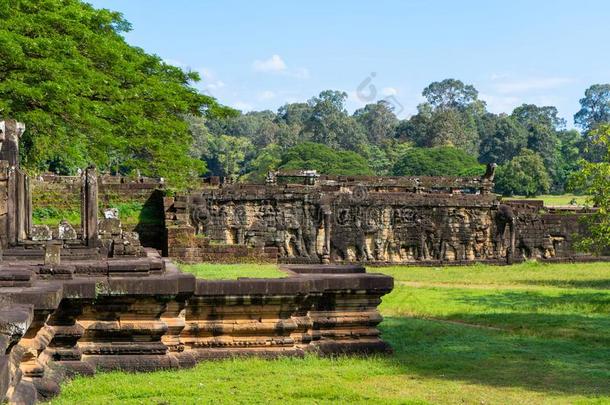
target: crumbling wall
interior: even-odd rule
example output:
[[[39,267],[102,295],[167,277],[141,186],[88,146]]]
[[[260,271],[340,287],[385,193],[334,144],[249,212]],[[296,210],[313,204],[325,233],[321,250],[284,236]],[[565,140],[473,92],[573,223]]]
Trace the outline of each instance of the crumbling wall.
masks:
[[[161,250],[164,246],[163,197],[164,184],[161,179],[145,178],[136,179],[120,176],[100,175],[98,181],[99,212],[108,207],[125,206],[129,209],[133,206],[133,217],[122,217],[123,229],[129,232],[137,232],[143,245]],[[62,176],[51,174],[42,174],[31,179],[32,203],[34,214],[57,213],[64,213],[70,216],[69,222],[80,233],[80,221],[79,217],[81,197],[81,176]],[[53,229],[59,225],[59,219],[56,224],[49,224]]]

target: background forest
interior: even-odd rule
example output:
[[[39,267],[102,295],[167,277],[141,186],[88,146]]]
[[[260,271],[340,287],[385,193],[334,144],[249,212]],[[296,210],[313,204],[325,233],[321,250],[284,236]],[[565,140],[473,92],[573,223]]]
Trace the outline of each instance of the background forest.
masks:
[[[327,174],[388,175],[482,175],[485,163],[497,162],[496,191],[506,195],[530,195],[565,192],[570,177],[585,161],[596,162],[605,159],[605,149],[596,143],[596,128],[610,121],[610,84],[594,84],[585,91],[579,112],[573,117],[577,129],[569,129],[555,107],[525,104],[503,114],[491,114],[473,86],[451,78],[431,83],[422,92],[424,99],[415,115],[401,121],[395,114],[391,103],[384,101],[369,104],[351,114],[345,108],[347,93],[328,89],[304,102],[287,104],[275,111],[240,112],[220,105],[214,98],[199,93],[192,85],[201,79],[196,73],[181,69],[126,43],[122,35],[131,28],[119,13],[98,9],[76,0],[4,0],[0,2],[0,116],[15,118],[26,123],[28,128],[22,142],[22,163],[32,172],[49,171],[70,175],[92,162],[106,172],[129,174],[138,171],[144,175],[164,177],[176,187],[184,187],[194,178],[205,175],[231,176],[239,181],[261,181],[268,170],[307,168]]]

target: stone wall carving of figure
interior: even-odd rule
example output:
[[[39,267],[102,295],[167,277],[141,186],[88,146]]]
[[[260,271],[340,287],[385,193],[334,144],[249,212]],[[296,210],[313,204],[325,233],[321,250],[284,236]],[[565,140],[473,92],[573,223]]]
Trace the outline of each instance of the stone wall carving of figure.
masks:
[[[283,248],[289,256],[307,257],[307,256],[303,249],[303,237],[301,224],[297,212],[300,210],[291,205],[283,208],[279,213],[281,220],[278,217],[278,232],[283,233],[283,237],[280,238],[283,240]]]
[[[364,211],[359,207],[347,207],[337,206],[334,212],[335,222],[331,234],[331,248],[334,254],[342,260],[349,260],[349,249],[354,248],[356,256],[356,260],[362,261],[370,260],[372,256],[366,244],[365,225],[361,213]]]
[[[273,231],[276,227],[276,211],[272,204],[269,201],[265,201],[261,209],[263,221],[264,221],[265,225],[269,231]]]
[[[191,211],[190,220],[191,218],[191,223],[195,229],[195,234],[203,234],[205,231],[207,222],[208,222],[210,217],[210,213],[208,209],[207,204],[203,204],[194,206]]]
[[[516,241],[516,216],[510,206],[506,205],[499,205],[495,218],[495,233],[494,240],[496,247],[496,256],[500,258],[505,250],[508,263],[512,262]],[[508,243],[505,240],[505,235],[507,228],[509,232]]]
[[[246,244],[246,237],[248,221],[247,212],[246,208],[244,204],[239,204],[239,205],[231,207],[232,214],[230,218],[230,226],[235,236],[235,243],[241,245]]]
[[[516,218],[516,240],[517,238],[516,247],[524,258],[537,258],[544,257],[546,251],[548,247],[548,243],[546,242],[544,224],[541,216],[536,213],[529,213],[520,213]]]
[[[441,252],[440,254],[441,260],[461,260],[464,256],[464,247],[462,243],[462,239],[460,236],[460,232],[464,218],[460,212],[454,208],[449,208],[445,217],[446,219],[443,224],[442,229]]]
[[[303,209],[303,224],[302,228],[303,250],[307,257],[316,259],[317,255],[316,247],[318,232],[321,222],[321,212],[319,208],[312,204],[304,204]]]
[[[371,235],[373,240],[373,253],[369,251],[369,255],[378,261],[384,260],[386,253],[386,238],[384,234],[384,211],[383,207],[373,206],[366,211],[366,222],[364,231],[366,235]],[[365,249],[370,250],[367,244]]]
[[[416,212],[413,208],[396,207],[392,214],[392,222],[393,234],[391,243],[393,247],[390,251],[392,254],[400,256],[400,260],[415,260],[421,255],[422,247],[422,236],[418,225]]]
[[[491,253],[490,248],[491,236],[490,232],[491,218],[489,211],[473,210],[467,210],[470,220],[473,244],[474,244],[473,248],[474,258],[477,259],[487,258]]]
[[[440,247],[439,236],[437,232],[437,227],[433,220],[429,216],[418,215],[416,218],[417,227],[420,237],[418,249],[418,260],[428,260],[437,258],[440,254]]]

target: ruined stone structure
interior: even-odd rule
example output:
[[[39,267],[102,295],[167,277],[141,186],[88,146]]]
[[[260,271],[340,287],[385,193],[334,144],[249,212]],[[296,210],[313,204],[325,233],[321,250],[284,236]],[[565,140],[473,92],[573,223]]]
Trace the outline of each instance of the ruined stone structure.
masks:
[[[540,202],[504,203],[492,193],[494,165],[490,165],[487,174],[480,178],[385,177],[320,176],[310,171],[268,174],[266,184],[228,184],[213,186],[165,200],[169,255],[185,261],[200,261],[278,260],[289,263],[363,262],[368,263],[422,263],[507,262],[532,258],[547,260],[571,260],[579,256],[572,247],[574,233],[585,232],[579,218],[587,212],[560,212],[546,210]]]
[[[284,266],[285,278],[208,281],[183,273],[168,259],[162,258],[157,250],[142,247],[137,234],[124,230],[115,210],[99,210],[99,179],[94,168],[88,168],[78,180],[81,188],[81,226],[73,226],[64,220],[55,228],[32,225],[32,206],[29,179],[18,167],[18,140],[24,126],[9,120],[0,124],[0,243],[2,250],[0,265],[0,370],[0,400],[15,404],[31,404],[58,394],[60,380],[77,373],[89,375],[98,370],[118,369],[140,371],[189,367],[201,360],[239,355],[301,355],[305,353],[359,353],[384,352],[390,349],[381,339],[377,326],[381,320],[377,307],[383,295],[392,290],[393,278],[378,274],[367,274],[362,266]]]

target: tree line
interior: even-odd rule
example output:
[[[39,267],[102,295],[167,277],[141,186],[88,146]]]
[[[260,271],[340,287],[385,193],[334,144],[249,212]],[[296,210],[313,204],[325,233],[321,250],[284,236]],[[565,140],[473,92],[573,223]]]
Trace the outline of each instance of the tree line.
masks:
[[[268,170],[283,168],[316,169],[323,173],[333,174],[466,176],[483,174],[485,163],[497,163],[496,192],[508,195],[531,195],[566,192],[571,174],[578,170],[580,158],[595,163],[603,158],[605,151],[596,144],[595,128],[610,120],[610,84],[591,86],[580,101],[581,109],[573,118],[582,131],[567,129],[565,120],[560,118],[556,107],[524,104],[507,113],[496,114],[489,112],[474,87],[454,78],[429,84],[421,93],[426,101],[417,107],[417,114],[401,121],[394,113],[392,105],[384,100],[369,104],[349,115],[345,106],[347,93],[327,89],[306,102],[285,104],[276,111],[257,111],[226,117],[187,117],[194,139],[192,155],[206,162],[208,174],[233,177],[244,180],[260,181]]]

